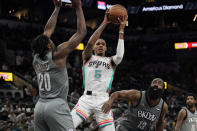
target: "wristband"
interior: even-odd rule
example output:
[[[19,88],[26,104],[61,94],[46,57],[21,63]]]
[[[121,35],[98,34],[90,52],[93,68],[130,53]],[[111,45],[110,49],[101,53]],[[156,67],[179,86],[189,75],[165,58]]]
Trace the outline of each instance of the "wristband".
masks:
[[[119,34],[124,34],[124,32],[120,31]]]

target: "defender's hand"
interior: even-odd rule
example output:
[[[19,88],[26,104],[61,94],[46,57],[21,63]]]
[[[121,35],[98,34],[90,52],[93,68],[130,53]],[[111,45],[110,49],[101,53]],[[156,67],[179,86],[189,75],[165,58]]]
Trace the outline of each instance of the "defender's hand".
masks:
[[[110,110],[112,106],[112,105],[109,101],[107,102],[102,106],[102,110],[104,113],[108,113]]]
[[[61,7],[62,5],[62,4],[61,0],[53,0],[53,2],[56,8],[57,7]]]

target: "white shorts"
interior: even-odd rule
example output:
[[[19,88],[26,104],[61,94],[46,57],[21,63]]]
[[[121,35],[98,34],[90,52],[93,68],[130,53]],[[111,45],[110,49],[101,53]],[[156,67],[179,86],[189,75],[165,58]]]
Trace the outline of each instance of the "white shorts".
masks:
[[[74,110],[76,110],[76,114],[78,115],[85,120],[87,120],[90,115],[94,113],[95,117],[96,115],[96,120],[99,127],[103,127],[107,125],[110,125],[114,123],[112,111],[111,111],[108,113],[103,113],[101,109],[103,105],[109,98],[109,96],[107,95],[87,95],[85,94],[81,96],[77,104],[73,109]]]

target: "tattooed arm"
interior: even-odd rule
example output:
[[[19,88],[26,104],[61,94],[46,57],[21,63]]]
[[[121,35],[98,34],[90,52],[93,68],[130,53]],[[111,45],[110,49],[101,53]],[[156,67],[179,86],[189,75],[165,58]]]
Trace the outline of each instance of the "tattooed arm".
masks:
[[[87,32],[86,27],[85,20],[83,12],[81,5],[81,0],[71,0],[72,2],[72,7],[75,8],[77,17],[77,32],[74,34],[73,35],[68,41],[64,42],[57,47],[57,51],[55,52],[54,57],[58,59],[64,58],[68,58],[67,57],[79,44],[83,39],[85,36]]]
[[[53,0],[55,7],[55,8],[53,12],[46,25],[45,26],[44,31],[44,35],[48,36],[50,38],[53,33],[56,26],[58,14],[59,14],[60,8],[62,4],[61,0]]]
[[[89,60],[92,55],[92,50],[94,46],[94,45],[98,39],[99,39],[101,34],[109,22],[107,19],[107,13],[106,11],[105,17],[103,21],[99,27],[93,34],[90,38],[86,47],[82,54],[83,64],[84,64]]]

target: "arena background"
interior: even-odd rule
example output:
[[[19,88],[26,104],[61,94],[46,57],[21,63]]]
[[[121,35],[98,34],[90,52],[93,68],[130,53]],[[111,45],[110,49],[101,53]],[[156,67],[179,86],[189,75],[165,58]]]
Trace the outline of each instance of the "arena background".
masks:
[[[168,115],[166,117],[166,126],[165,130],[172,131],[175,125],[176,117],[180,107],[184,105],[184,95],[188,92],[197,93],[197,30],[197,0],[101,0],[83,0],[83,7],[88,33],[81,44],[86,45],[89,38],[102,21],[105,14],[105,10],[112,5],[117,4],[121,4],[126,7],[129,15],[128,26],[125,30],[125,53],[123,61],[117,69],[115,74],[115,78],[112,87],[112,92],[125,89],[134,89],[143,90],[147,89],[152,78],[157,77],[163,78],[168,84],[168,88],[165,92],[164,99],[168,103],[169,107]],[[30,45],[32,39],[43,32],[43,29],[54,8],[52,0],[0,0],[0,92],[0,130],[18,130],[33,130],[33,113],[34,105],[38,97],[35,72],[32,67],[32,57]],[[82,65],[81,54],[82,50],[75,50],[69,57],[67,65],[70,85],[69,98],[69,102],[71,109],[76,103],[78,98],[83,94],[81,69]],[[66,40],[76,31],[76,18],[74,9],[62,7],[58,19],[57,26],[52,38],[57,45]],[[108,48],[107,56],[115,55],[118,37],[118,25],[109,24],[101,36],[106,40]],[[124,116],[130,104],[122,101],[121,104],[114,104],[113,110],[116,123]],[[95,120],[92,118],[79,127],[78,130],[82,130],[90,131],[97,130]]]

